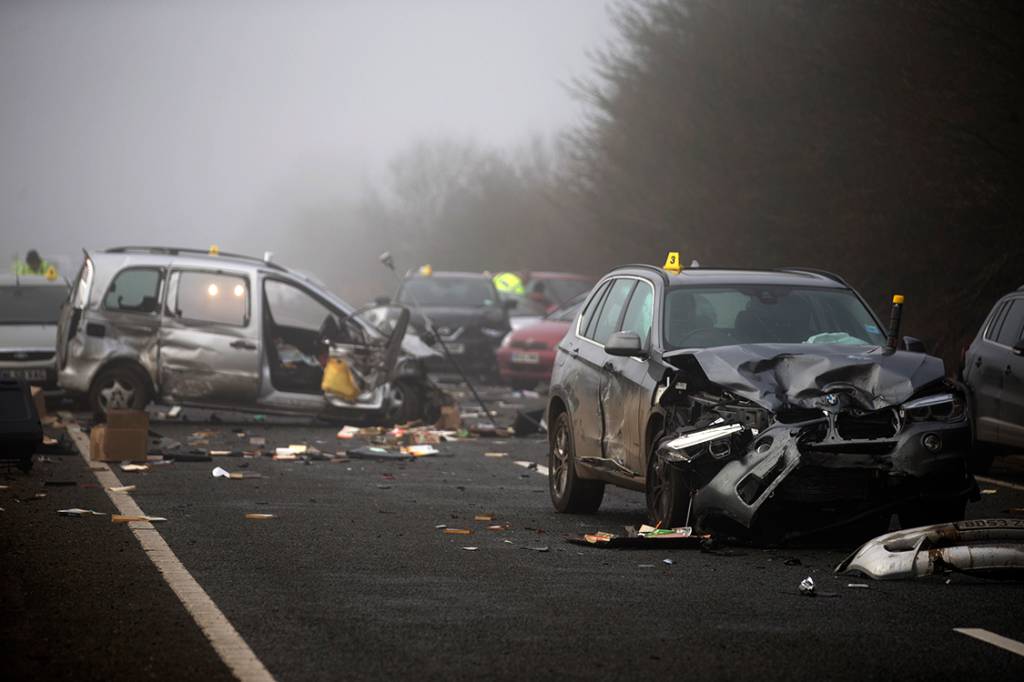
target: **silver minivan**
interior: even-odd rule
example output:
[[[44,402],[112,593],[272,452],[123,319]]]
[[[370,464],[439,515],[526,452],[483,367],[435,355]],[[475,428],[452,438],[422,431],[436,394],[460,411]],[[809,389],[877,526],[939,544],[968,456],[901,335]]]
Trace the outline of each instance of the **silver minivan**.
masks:
[[[433,417],[443,396],[426,377],[423,361],[437,353],[413,334],[407,334],[409,310],[394,305],[354,309],[311,278],[267,260],[210,251],[156,247],[122,247],[87,253],[59,319],[57,343],[58,382],[67,393],[85,397],[97,415],[116,407],[140,408],[153,401],[166,404],[391,423]],[[344,389],[330,388],[324,379],[327,366],[344,368]]]

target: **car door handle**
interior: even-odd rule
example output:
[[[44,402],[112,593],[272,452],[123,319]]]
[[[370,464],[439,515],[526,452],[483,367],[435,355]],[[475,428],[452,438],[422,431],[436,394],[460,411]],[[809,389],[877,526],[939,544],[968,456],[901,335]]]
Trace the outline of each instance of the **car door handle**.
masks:
[[[572,358],[577,358],[579,355],[579,349],[577,348],[568,348],[567,351]]]
[[[238,340],[231,342],[230,347],[238,349],[255,350],[258,348],[255,344],[242,340]]]
[[[615,365],[612,361],[606,361],[603,366],[604,370],[612,374],[618,374],[619,372]]]

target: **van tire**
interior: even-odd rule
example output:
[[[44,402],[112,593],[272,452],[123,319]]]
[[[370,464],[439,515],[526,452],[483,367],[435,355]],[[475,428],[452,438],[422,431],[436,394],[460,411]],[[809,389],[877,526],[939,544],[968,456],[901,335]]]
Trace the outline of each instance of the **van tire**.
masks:
[[[89,407],[97,418],[104,420],[108,407],[140,410],[145,408],[153,398],[148,378],[142,369],[131,365],[119,365],[102,370],[92,382],[88,396]]]

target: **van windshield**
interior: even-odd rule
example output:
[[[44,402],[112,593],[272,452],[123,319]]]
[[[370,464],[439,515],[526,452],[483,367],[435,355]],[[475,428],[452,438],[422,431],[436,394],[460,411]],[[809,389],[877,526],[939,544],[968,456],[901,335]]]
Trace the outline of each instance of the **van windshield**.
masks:
[[[885,337],[876,320],[857,296],[848,290],[831,288],[793,287],[773,285],[731,285],[711,287],[679,287],[668,290],[665,299],[664,342],[667,349],[696,348],[741,344],[775,343],[780,344],[823,344],[884,345]]]
[[[66,288],[59,286],[43,286],[23,285],[0,287],[0,324],[6,325],[27,324],[57,324],[60,308],[67,298],[68,292]]]

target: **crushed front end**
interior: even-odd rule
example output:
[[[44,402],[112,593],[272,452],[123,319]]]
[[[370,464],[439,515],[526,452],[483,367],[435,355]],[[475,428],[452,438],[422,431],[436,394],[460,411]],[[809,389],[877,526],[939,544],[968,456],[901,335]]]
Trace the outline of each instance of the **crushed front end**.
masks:
[[[810,363],[784,352],[767,362],[757,358],[745,371],[758,373],[759,382],[713,382],[715,364],[697,356],[677,363],[682,371],[668,378],[658,400],[666,415],[665,437],[660,440],[654,455],[677,469],[690,494],[689,523],[706,530],[775,542],[841,528],[867,535],[886,531],[892,514],[898,513],[904,526],[962,519],[964,504],[976,487],[963,465],[971,444],[963,391],[932,369],[894,390],[891,362],[885,371],[863,371],[866,358],[850,355],[859,369],[852,370],[834,357]]]

